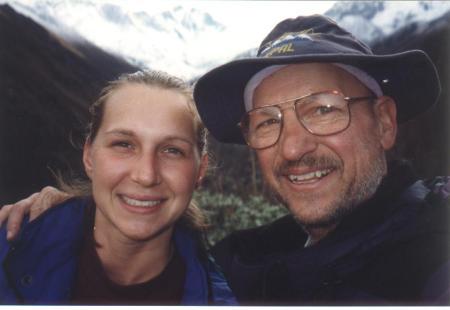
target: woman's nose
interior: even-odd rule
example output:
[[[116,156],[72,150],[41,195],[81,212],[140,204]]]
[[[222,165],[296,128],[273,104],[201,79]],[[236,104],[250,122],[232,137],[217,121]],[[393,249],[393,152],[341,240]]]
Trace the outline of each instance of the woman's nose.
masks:
[[[159,172],[158,160],[157,156],[148,154],[145,155],[143,154],[137,158],[132,168],[131,179],[135,182],[143,186],[153,186],[159,184],[161,180]]]

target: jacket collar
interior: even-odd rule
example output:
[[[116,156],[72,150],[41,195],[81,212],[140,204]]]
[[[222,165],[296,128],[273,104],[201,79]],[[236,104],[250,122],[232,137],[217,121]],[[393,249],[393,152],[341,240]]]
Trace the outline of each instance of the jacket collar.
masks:
[[[352,234],[359,231],[376,224],[389,217],[396,209],[397,205],[392,203],[398,199],[407,188],[417,181],[417,177],[413,171],[411,165],[406,161],[393,161],[388,164],[388,172],[381,182],[373,197],[361,204],[339,223],[336,229],[327,237],[323,240],[339,238],[342,235]]]
[[[237,302],[223,275],[211,257],[202,250],[199,238],[201,234],[188,229],[179,224],[175,228],[173,237],[177,248],[186,265],[186,274],[184,294],[182,300],[182,305],[198,305],[212,303],[220,305],[237,305]]]
[[[207,303],[208,299],[208,288],[206,272],[198,259],[198,254],[197,247],[193,233],[184,228],[179,225],[177,225],[174,231],[174,237],[175,245],[186,265],[186,273],[184,294],[182,300],[182,304],[189,305],[193,305],[201,303]]]

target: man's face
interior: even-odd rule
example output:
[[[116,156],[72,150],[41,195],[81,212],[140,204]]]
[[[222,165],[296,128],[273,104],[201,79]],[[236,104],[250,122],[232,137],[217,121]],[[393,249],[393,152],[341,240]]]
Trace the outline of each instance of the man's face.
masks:
[[[384,152],[394,144],[396,132],[396,113],[394,101],[387,97],[382,97],[374,101],[363,101],[350,104],[351,121],[347,129],[337,134],[326,136],[316,136],[308,132],[299,122],[292,108],[283,109],[283,128],[278,142],[273,146],[256,151],[264,178],[281,201],[286,204],[290,211],[305,228],[323,228],[332,227],[355,206],[372,196],[386,172],[386,164]],[[370,91],[354,77],[345,71],[332,64],[306,64],[290,65],[267,77],[256,89],[254,95],[254,108],[274,104],[321,91],[336,90],[349,97],[370,96]]]

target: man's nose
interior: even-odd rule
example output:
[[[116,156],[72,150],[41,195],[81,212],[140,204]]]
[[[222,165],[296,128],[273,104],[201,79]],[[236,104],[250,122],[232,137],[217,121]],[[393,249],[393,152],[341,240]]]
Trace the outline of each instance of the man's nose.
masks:
[[[135,182],[143,186],[147,187],[156,185],[160,183],[161,179],[159,171],[158,158],[155,154],[141,154],[135,161],[131,173],[131,179]]]
[[[278,147],[281,155],[285,160],[294,161],[299,159],[306,154],[314,151],[317,147],[317,138],[306,129],[299,121],[293,109],[286,109],[283,113],[283,126],[278,143]]]

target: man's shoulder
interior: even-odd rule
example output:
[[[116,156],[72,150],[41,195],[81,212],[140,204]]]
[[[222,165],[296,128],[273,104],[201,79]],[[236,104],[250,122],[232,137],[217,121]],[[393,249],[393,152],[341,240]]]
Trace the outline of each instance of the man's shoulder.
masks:
[[[371,276],[384,280],[371,284],[376,290],[393,299],[403,298],[407,300],[428,301],[439,301],[444,297],[448,298],[450,283],[448,277],[450,266],[450,201],[446,186],[450,185],[448,177],[437,177],[427,180],[422,180],[415,183],[408,189],[407,194],[403,201],[403,207],[398,210],[397,216],[387,219],[390,225],[379,247],[374,247],[375,251],[373,255],[368,256],[368,267],[359,274],[360,281]]]
[[[416,192],[424,189],[423,197],[417,212],[416,217],[418,219],[419,227],[426,228],[425,231],[430,231],[434,233],[438,232],[446,234],[450,234],[450,176],[443,177],[439,176],[417,182],[416,184],[411,186],[416,188]],[[424,230],[418,229],[419,232]]]
[[[430,190],[425,199],[428,203],[443,206],[450,207],[450,176],[439,176],[423,181],[424,186]]]

